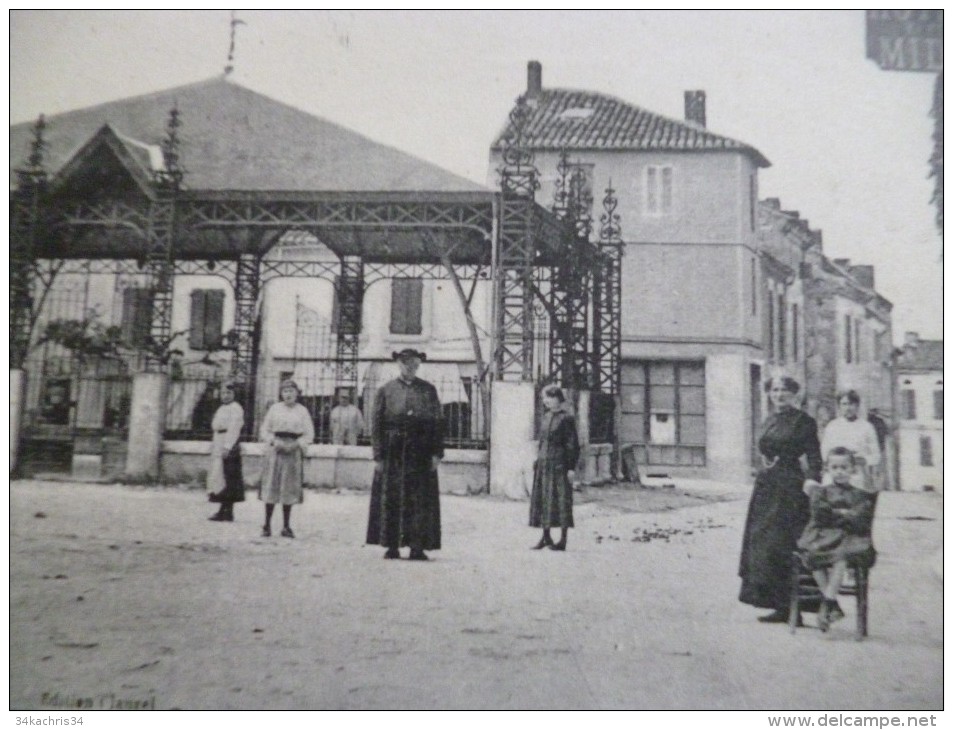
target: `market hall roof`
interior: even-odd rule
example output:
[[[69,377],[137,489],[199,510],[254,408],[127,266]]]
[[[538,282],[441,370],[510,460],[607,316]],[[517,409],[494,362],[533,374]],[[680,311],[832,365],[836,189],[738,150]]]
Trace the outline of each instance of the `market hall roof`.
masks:
[[[757,149],[744,143],[709,131],[701,124],[667,118],[611,96],[595,92],[541,87],[528,99],[530,114],[523,133],[523,144],[533,150],[570,150],[712,152],[739,152],[749,155],[758,167],[767,167],[771,164]],[[508,122],[490,149],[501,150],[505,139],[512,135],[512,124]]]
[[[187,189],[217,191],[347,191],[488,192],[485,187],[362,135],[241,86],[223,76],[142,96],[127,98],[46,117],[44,162],[48,173],[57,174],[106,124],[141,163],[155,165],[155,154],[164,138],[170,110],[174,107],[180,112],[180,161],[186,172],[184,184]],[[15,168],[22,166],[30,151],[33,121],[10,126],[10,188],[16,187]]]

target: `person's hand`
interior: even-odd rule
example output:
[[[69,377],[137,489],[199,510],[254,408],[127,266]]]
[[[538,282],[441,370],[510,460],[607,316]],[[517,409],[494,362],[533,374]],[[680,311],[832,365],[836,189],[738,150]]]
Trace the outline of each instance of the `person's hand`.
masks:
[[[575,470],[571,469],[567,471],[567,479],[570,484],[575,483]]]
[[[384,464],[382,460],[374,460],[374,469],[375,473],[382,473]]]
[[[804,493],[809,495],[813,489],[817,488],[821,486],[821,484],[815,480],[811,479],[804,480],[803,489]]]
[[[441,462],[441,456],[432,456],[431,471],[436,472]]]

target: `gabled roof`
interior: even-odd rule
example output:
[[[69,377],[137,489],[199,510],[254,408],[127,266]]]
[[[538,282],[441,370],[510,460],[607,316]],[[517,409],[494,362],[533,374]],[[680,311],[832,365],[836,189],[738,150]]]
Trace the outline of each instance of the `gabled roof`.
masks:
[[[52,181],[54,189],[94,185],[101,186],[105,183],[115,182],[116,165],[137,184],[142,192],[148,196],[152,193],[152,173],[162,165],[161,150],[150,148],[136,141],[118,135],[109,124],[104,124],[70,160],[57,171]],[[113,159],[103,158],[106,154]]]
[[[248,89],[222,77],[146,95],[124,99],[48,117],[44,137],[48,144],[44,160],[48,173],[56,174],[106,123],[121,137],[136,141],[145,151],[162,143],[170,111],[175,105],[180,113],[180,161],[186,172],[184,187],[194,190],[304,191],[424,191],[435,192],[486,191],[484,187],[406,153],[371,140],[355,132]],[[11,187],[17,185],[14,170],[29,155],[32,121],[10,126],[10,155]]]
[[[715,134],[695,123],[670,119],[645,110],[611,96],[592,92],[561,89],[542,89],[534,100],[530,101],[532,113],[526,126],[524,142],[528,147],[538,150],[627,150],[696,152],[703,151],[732,151],[748,154],[759,167],[770,167],[770,163],[756,148],[730,138]],[[500,151],[504,139],[511,134],[510,121],[493,142],[491,149]]]
[[[919,340],[916,347],[909,346],[903,348],[902,352],[897,359],[897,368],[901,370],[932,371],[943,371],[943,340]]]

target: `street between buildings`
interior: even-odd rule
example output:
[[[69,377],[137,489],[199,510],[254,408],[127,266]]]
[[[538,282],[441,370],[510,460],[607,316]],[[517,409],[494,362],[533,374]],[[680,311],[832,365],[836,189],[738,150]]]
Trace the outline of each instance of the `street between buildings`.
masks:
[[[539,534],[527,527],[527,504],[488,497],[442,497],[443,547],[428,563],[382,560],[383,548],[363,545],[368,494],[307,490],[304,504],[293,512],[296,539],[259,538],[262,507],[251,492],[231,524],[207,522],[211,509],[200,490],[17,480],[11,484],[10,603],[10,708],[36,710],[82,706],[201,710],[256,709],[525,709],[942,710],[942,496],[934,493],[882,493],[873,533],[880,557],[871,575],[870,637],[855,641],[853,599],[841,599],[848,616],[825,635],[813,628],[813,614],[793,636],[786,626],[758,624],[759,611],[738,603],[737,563],[749,486],[697,481],[645,488],[590,488],[578,495],[568,552],[530,551]]]

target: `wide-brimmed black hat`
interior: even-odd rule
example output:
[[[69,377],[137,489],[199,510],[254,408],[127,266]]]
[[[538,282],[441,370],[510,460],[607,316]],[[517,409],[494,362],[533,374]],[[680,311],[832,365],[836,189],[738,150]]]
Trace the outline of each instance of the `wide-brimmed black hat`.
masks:
[[[427,357],[426,354],[415,349],[411,348],[406,348],[400,351],[393,351],[392,356],[393,360],[404,360],[412,358],[417,358],[422,361],[426,361]]]

